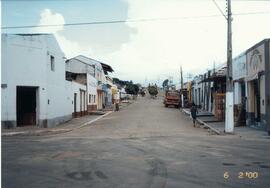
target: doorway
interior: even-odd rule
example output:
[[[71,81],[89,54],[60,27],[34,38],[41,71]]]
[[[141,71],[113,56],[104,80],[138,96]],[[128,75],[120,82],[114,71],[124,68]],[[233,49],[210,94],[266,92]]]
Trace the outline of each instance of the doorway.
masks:
[[[73,102],[74,106],[74,110],[72,111],[74,111],[73,116],[74,117],[78,116],[77,115],[76,111],[77,113],[76,109],[77,103],[77,93],[74,93],[74,104]]]
[[[255,101],[254,99],[255,105],[254,103],[255,109],[255,120],[256,122],[260,122],[261,118],[261,117],[260,113],[261,115],[260,108],[261,108],[260,103],[260,90],[259,85],[260,87],[259,80],[258,78],[257,80],[255,80],[253,81],[254,85],[254,89]]]
[[[86,102],[85,98],[85,94],[86,92],[85,91],[80,89],[80,116],[86,115],[85,114],[86,108],[85,102]]]
[[[36,110],[37,104],[36,98],[37,100],[37,87],[27,87],[17,86],[16,104],[17,114],[17,126],[23,126],[32,125],[36,125],[37,120],[37,114]]]
[[[241,91],[241,101],[244,106],[245,108],[246,106],[246,98],[245,100],[246,96],[246,87],[244,82],[242,82],[240,83]]]
[[[239,126],[245,126],[246,124],[246,101],[247,103],[246,98],[246,92],[245,83],[243,82],[238,83],[240,84],[240,93],[241,99],[240,103],[241,102],[238,109],[239,111],[239,113],[237,117],[237,121],[236,125]]]

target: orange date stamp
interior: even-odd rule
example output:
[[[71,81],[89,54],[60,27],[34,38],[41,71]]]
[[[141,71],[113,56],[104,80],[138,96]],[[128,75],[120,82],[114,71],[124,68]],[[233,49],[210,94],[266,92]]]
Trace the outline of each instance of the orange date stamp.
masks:
[[[241,171],[243,172],[238,172],[237,174],[237,178],[240,179],[247,179],[254,180],[259,178],[259,172],[253,171],[255,172],[247,171]],[[226,171],[223,175],[224,179],[228,179],[232,176],[233,178],[234,176],[230,174],[230,173]]]

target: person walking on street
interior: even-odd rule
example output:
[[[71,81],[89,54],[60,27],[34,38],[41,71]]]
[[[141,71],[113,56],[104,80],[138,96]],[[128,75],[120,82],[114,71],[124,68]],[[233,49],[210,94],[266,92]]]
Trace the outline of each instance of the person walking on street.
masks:
[[[194,102],[193,101],[192,106],[190,110],[193,121],[193,125],[195,128],[196,119],[198,111],[196,106]]]

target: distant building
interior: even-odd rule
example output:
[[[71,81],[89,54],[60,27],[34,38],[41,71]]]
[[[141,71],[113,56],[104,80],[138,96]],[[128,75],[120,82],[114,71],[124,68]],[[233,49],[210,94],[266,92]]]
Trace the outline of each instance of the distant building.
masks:
[[[91,70],[88,70],[88,75],[89,74],[93,76],[96,80],[96,85],[94,85],[95,80],[88,80],[89,83],[92,83],[92,93],[95,93],[94,90],[96,90],[96,95],[93,98],[95,102],[94,105],[96,105],[96,109],[98,110],[103,109],[106,105],[106,100],[107,90],[108,88],[106,76],[108,73],[109,72],[113,72],[113,70],[110,66],[106,64],[88,57],[81,55],[80,55],[73,58],[72,59],[76,60],[77,63],[80,64],[79,62],[89,65],[93,67],[92,73],[89,72]],[[90,76],[87,77],[90,78]]]
[[[67,80],[85,85],[85,90],[81,89],[79,93],[73,92],[74,104],[74,112],[73,112],[75,117],[85,115],[89,113],[90,112],[97,110],[97,80],[95,77],[95,65],[86,61],[80,60],[79,58],[75,57],[66,61],[66,78]],[[77,105],[79,104],[78,108],[79,109],[75,108],[77,103]]]
[[[225,118],[225,102],[226,80],[226,75],[227,69],[225,64],[222,64],[218,67],[208,71],[202,75],[195,77],[196,78],[193,82],[192,97],[192,99],[195,103],[197,105],[203,110],[207,111],[215,115],[215,116],[218,120],[223,121]]]
[[[202,79],[203,81],[203,75],[197,75],[199,76],[195,76],[194,80],[193,78],[192,87],[192,102],[194,102],[196,106],[199,106],[197,107],[201,108],[203,104],[203,100],[201,99],[203,99],[202,95],[203,89]]]
[[[112,78],[107,75],[106,74],[106,79],[107,87],[105,97],[105,105],[108,107],[112,107],[113,102],[113,98],[112,87],[114,86]]]

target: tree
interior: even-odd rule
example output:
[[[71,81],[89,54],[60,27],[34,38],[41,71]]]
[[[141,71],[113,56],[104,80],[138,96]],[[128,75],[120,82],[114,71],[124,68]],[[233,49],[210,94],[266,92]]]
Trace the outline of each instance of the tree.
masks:
[[[123,87],[121,88],[125,87],[125,90],[127,94],[137,95],[139,91],[139,86],[141,85],[137,84],[133,84],[133,81],[132,80],[128,81],[121,80],[117,78],[113,78],[113,83],[117,84],[121,87]]]
[[[130,83],[126,85],[125,90],[127,93],[128,94],[137,95],[139,91],[139,88],[136,84],[132,84],[132,82],[128,82]]]
[[[119,84],[120,80],[117,78],[113,78],[113,83],[115,84]]]
[[[168,86],[169,80],[167,79],[165,81],[164,79],[162,86],[164,87],[162,88],[167,88]]]
[[[148,90],[149,94],[153,97],[155,96],[156,97],[158,93],[158,90],[156,85],[150,85],[149,83]]]

